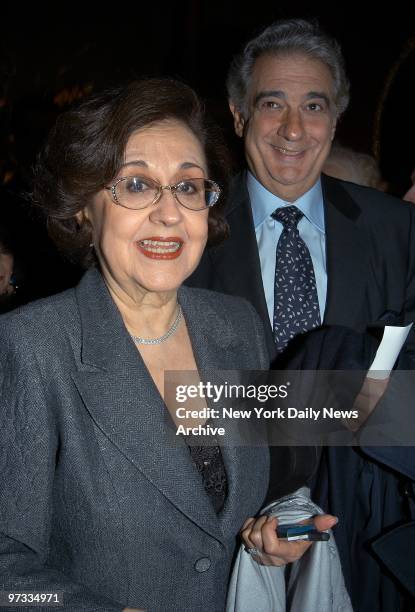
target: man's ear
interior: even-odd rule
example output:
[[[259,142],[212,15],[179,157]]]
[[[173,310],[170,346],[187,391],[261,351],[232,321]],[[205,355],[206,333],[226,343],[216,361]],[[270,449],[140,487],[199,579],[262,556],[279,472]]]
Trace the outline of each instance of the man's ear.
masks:
[[[239,137],[243,137],[245,124],[245,119],[240,111],[232,101],[229,101],[229,107],[233,116],[234,120],[234,128],[236,133]]]

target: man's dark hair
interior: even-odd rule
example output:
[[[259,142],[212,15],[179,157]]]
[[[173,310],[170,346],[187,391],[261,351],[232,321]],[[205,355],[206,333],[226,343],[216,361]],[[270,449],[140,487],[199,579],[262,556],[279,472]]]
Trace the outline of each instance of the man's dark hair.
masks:
[[[316,21],[308,21],[301,19],[289,19],[278,21],[266,28],[256,37],[248,42],[241,54],[235,56],[231,64],[227,80],[228,97],[245,118],[249,117],[247,96],[254,67],[256,60],[263,55],[280,56],[294,55],[299,54],[320,61],[328,67],[333,79],[337,116],[341,115],[346,109],[349,101],[349,82],[345,73],[344,62],[339,44],[332,38],[323,32]]]

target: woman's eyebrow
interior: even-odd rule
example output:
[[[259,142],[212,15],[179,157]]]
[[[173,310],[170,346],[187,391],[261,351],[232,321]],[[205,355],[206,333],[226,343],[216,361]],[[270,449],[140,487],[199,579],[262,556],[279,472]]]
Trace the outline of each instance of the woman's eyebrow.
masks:
[[[183,162],[180,166],[181,169],[187,169],[196,168],[201,169],[204,173],[205,169],[201,166],[193,162]]]
[[[134,165],[142,167],[148,167],[147,163],[143,160],[131,160],[133,161],[125,162],[122,165],[121,163],[121,167],[125,167],[130,165]]]
[[[124,162],[121,166],[121,168],[128,167],[126,166],[131,166],[148,167],[148,164],[143,160],[130,160],[132,161]],[[181,169],[185,169],[196,168],[200,169],[205,172],[203,166],[194,162],[187,161],[180,164],[179,168]]]

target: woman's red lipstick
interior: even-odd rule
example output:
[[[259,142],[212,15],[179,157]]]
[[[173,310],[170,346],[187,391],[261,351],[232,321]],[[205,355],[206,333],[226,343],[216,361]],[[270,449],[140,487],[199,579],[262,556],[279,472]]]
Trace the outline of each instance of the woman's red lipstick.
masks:
[[[184,242],[180,237],[165,237],[153,236],[141,240],[136,243],[138,250],[150,259],[166,259],[170,260],[178,258],[181,254]]]

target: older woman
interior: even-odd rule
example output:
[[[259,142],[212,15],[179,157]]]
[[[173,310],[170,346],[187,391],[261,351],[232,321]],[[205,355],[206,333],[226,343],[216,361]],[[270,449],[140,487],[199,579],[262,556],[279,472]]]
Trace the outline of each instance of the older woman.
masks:
[[[66,254],[90,267],[77,288],[36,303],[3,318],[0,325],[2,442],[0,452],[0,583],[6,593],[29,592],[27,602],[47,593],[70,610],[121,610],[128,606],[153,610],[223,610],[229,572],[238,532],[246,519],[258,512],[265,495],[268,476],[268,458],[266,448],[222,447],[196,448],[181,437],[173,447],[165,428],[165,411],[173,409],[163,401],[164,370],[261,369],[268,365],[261,326],[253,309],[241,300],[180,286],[196,267],[208,238],[217,240],[224,229],[218,201],[224,165],[221,145],[207,123],[196,95],[187,87],[171,80],[147,80],[95,96],[60,118],[38,163],[35,198],[47,211],[50,231]],[[256,546],[274,527],[250,520],[244,536]]]

